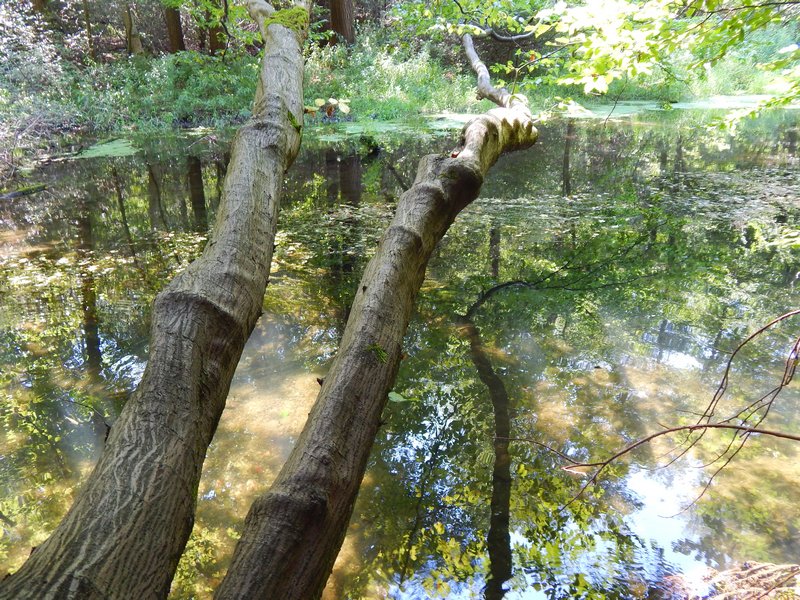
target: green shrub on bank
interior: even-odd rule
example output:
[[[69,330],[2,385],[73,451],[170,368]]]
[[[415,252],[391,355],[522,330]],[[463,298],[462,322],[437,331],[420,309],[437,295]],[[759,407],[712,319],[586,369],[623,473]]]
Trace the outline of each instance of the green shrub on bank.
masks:
[[[358,120],[369,119],[390,120],[443,111],[459,112],[475,110],[479,103],[475,98],[475,77],[454,67],[446,67],[425,48],[417,52],[398,49],[390,43],[381,43],[375,33],[362,32],[355,46],[348,48],[341,45],[311,48],[308,53],[306,68],[306,98],[312,101],[316,98],[349,98],[353,118]]]
[[[76,65],[63,58],[54,44],[42,40],[35,19],[7,26],[0,43],[0,135],[0,163],[12,161],[15,155],[51,145],[61,133],[109,135],[132,129],[150,131],[193,126],[223,127],[243,121],[250,113],[259,67],[257,56],[231,53],[224,59],[191,52],[154,57],[123,58],[110,63]],[[408,119],[420,114],[448,111],[475,112],[490,106],[475,99],[474,78],[456,45],[445,43],[400,43],[397,31],[385,27],[361,30],[353,47],[309,45],[306,56],[306,104],[311,106],[316,98],[349,98],[350,114],[335,116],[357,120],[378,119],[383,120]],[[705,68],[686,68],[697,56],[675,61],[671,71],[657,69],[647,80],[614,82],[606,97],[585,97],[580,88],[538,84],[533,77],[520,84],[519,90],[529,95],[535,110],[548,109],[556,97],[571,96],[580,102],[610,102],[617,99],[642,99],[670,101],[717,94],[769,92],[770,75],[754,69],[752,65],[772,59],[779,48],[791,42],[796,31],[777,28],[758,33],[761,37]],[[308,121],[322,120],[321,113]]]
[[[248,55],[230,56],[224,59],[192,52],[181,53],[153,58],[135,58],[111,64],[92,67],[74,83],[70,100],[80,113],[93,116],[88,128],[98,131],[111,131],[129,128],[156,129],[202,125],[223,125],[240,120],[248,115],[255,89],[258,65],[257,59]]]

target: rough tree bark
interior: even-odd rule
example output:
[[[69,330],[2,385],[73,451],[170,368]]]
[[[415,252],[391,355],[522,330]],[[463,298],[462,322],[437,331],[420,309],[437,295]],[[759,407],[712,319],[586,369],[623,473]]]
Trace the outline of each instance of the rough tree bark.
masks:
[[[470,36],[463,36],[464,48],[478,77],[479,95],[494,100],[500,107],[474,119],[464,127],[458,147],[448,156],[428,155],[421,160],[414,185],[401,196],[394,219],[380,241],[374,258],[369,262],[359,286],[338,353],[320,391],[306,425],[291,454],[269,491],[253,503],[227,575],[216,593],[219,599],[259,598],[306,599],[320,596],[342,542],[387,397],[395,379],[401,356],[402,342],[430,255],[458,213],[476,198],[484,177],[501,154],[533,145],[537,136],[525,99],[491,87],[488,71],[475,52]]]
[[[349,44],[355,43],[354,12],[353,0],[331,0],[331,29]]]
[[[33,599],[165,598],[193,523],[197,489],[204,456],[219,419],[242,348],[260,314],[270,266],[277,215],[284,173],[298,152],[303,111],[302,96],[303,61],[301,47],[306,32],[264,22],[275,10],[262,0],[248,0],[248,5],[265,38],[265,50],[253,115],[236,136],[216,224],[203,255],[161,292],[154,303],[149,362],[141,383],[112,428],[103,455],[70,510],[49,539],[36,549],[21,569],[0,583],[0,598]]]

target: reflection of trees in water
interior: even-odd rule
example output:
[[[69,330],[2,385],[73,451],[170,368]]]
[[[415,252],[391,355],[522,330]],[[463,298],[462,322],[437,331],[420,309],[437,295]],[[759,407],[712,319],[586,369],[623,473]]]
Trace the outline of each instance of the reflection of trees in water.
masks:
[[[52,191],[30,203],[16,205],[1,218],[19,233],[3,258],[2,287],[15,291],[4,299],[5,322],[1,338],[14,341],[0,352],[0,382],[9,399],[0,409],[0,418],[7,432],[0,440],[5,468],[0,475],[0,512],[13,503],[13,520],[18,524],[11,536],[21,536],[4,567],[12,567],[57,521],[70,501],[76,476],[94,459],[107,433],[106,421],[112,422],[140,371],[150,303],[161,283],[178,266],[172,259],[197,250],[194,237],[182,248],[180,231],[166,242],[149,232],[153,224],[163,229],[174,195],[164,196],[163,172],[168,169],[155,160],[147,164],[128,158],[57,164],[39,175]],[[2,550],[6,552],[9,537],[4,537]]]
[[[194,226],[195,230],[202,233],[208,231],[208,220],[206,206],[206,201],[203,182],[202,166],[200,160],[194,156],[188,156],[186,164],[187,166],[187,180],[192,210],[194,217]]]
[[[511,473],[511,456],[509,452],[509,445],[511,437],[511,409],[509,397],[502,380],[493,369],[488,355],[483,345],[480,332],[473,322],[467,318],[461,318],[459,323],[470,346],[470,356],[480,379],[487,388],[494,413],[494,460],[492,476],[489,530],[487,536],[487,544],[490,566],[484,595],[487,600],[498,600],[506,594],[503,584],[512,577],[512,559],[509,528],[512,478]]]
[[[679,140],[677,129],[646,138],[637,124],[621,124],[624,135],[576,122],[572,139],[568,124],[556,124],[542,135],[554,142],[504,166],[486,188],[500,203],[480,208],[445,240],[420,309],[421,319],[407,337],[408,357],[399,390],[410,402],[389,405],[385,438],[379,443],[356,515],[364,517],[357,544],[364,567],[352,589],[374,583],[379,566],[388,574],[382,584],[391,589],[403,577],[412,590],[439,568],[439,581],[466,586],[470,581],[502,583],[504,561],[487,541],[498,531],[485,504],[503,486],[491,483],[496,460],[484,442],[498,436],[479,400],[486,395],[462,338],[442,322],[442,314],[462,313],[477,294],[502,278],[533,282],[582,253],[572,265],[535,289],[520,285],[499,295],[476,322],[484,337],[481,344],[521,410],[514,424],[518,436],[552,437],[578,455],[618,439],[615,434],[635,435],[660,415],[649,400],[632,395],[631,364],[675,351],[697,358],[712,373],[749,322],[785,303],[800,263],[795,249],[765,246],[780,226],[796,224],[797,212],[790,206],[772,223],[747,216],[755,224],[750,231],[706,214],[731,188],[731,178],[713,177],[702,169],[727,168],[737,160],[703,136],[685,136],[679,141],[688,173],[668,174],[654,182],[664,153],[672,164]],[[19,469],[35,473],[37,487],[57,489],[39,475],[59,472],[51,456],[66,415],[87,422],[92,416],[62,399],[63,381],[46,379],[68,363],[74,374],[99,369],[116,400],[135,378],[151,300],[161,283],[203,243],[188,232],[198,220],[189,186],[191,214],[185,219],[187,157],[151,153],[145,162],[114,158],[112,176],[98,185],[97,205],[81,216],[59,203],[2,207],[4,219],[14,211],[39,210],[29,244],[47,246],[48,275],[65,276],[62,284],[53,283],[31,313],[44,315],[38,332],[16,331],[4,350],[3,367],[14,362],[39,396],[59,399],[35,404],[40,436],[18,418],[13,426],[31,440],[28,460],[14,456]],[[284,268],[274,290],[284,289],[289,300],[270,299],[270,307],[298,326],[291,330],[314,366],[325,360],[316,351],[342,316],[330,307],[345,306],[378,217],[371,214],[400,187],[390,167],[407,178],[404,151],[390,146],[374,161],[363,150],[342,149],[328,168],[324,150],[307,154],[309,162],[290,175],[298,196],[288,199],[284,223],[291,243],[307,253],[278,248]],[[531,549],[521,548],[518,563],[551,589],[567,589],[576,582],[563,582],[568,566],[545,553],[579,556],[577,545],[591,540],[565,535],[571,526],[601,527],[608,504],[596,498],[569,519],[551,517],[575,487],[558,472],[559,462],[521,442],[513,448],[509,527],[516,533],[530,532]],[[711,530],[699,543],[706,555],[747,542],[729,527],[731,514],[751,531],[770,531],[766,551],[792,552],[793,507],[733,495],[698,507]],[[789,448],[779,448],[791,471],[769,478],[770,466],[749,460],[752,470],[778,495],[789,497],[795,477]],[[448,401],[454,405],[436,452],[425,430]],[[53,189],[73,188],[75,199],[85,192],[86,172],[61,173]],[[225,159],[200,153],[197,158],[202,185],[203,164],[212,190]],[[69,252],[85,252],[96,271],[51,265]],[[299,210],[314,174],[329,171],[313,204]],[[739,198],[766,188],[768,179],[746,173],[751,186],[736,188]],[[753,141],[737,140],[737,149],[755,157],[763,144],[754,133]],[[565,155],[573,199],[562,202]],[[783,134],[779,157],[794,154],[791,135]],[[526,204],[515,213],[502,199],[522,196]],[[764,521],[773,514],[787,514],[785,529]],[[8,312],[20,315],[31,308],[16,298]],[[628,531],[606,527],[608,539],[626,538]],[[621,250],[641,238],[640,250],[622,255]],[[755,309],[743,306],[743,292],[757,299]],[[621,543],[620,555],[629,562],[632,544]],[[50,363],[36,346],[55,349]],[[213,212],[212,194],[205,193],[204,209]],[[671,399],[663,409],[691,408]],[[643,178],[634,189],[629,180],[635,171]],[[36,524],[41,533],[58,516]],[[402,537],[417,522],[414,540]],[[325,206],[330,189],[337,199]],[[734,487],[723,480],[721,494]]]

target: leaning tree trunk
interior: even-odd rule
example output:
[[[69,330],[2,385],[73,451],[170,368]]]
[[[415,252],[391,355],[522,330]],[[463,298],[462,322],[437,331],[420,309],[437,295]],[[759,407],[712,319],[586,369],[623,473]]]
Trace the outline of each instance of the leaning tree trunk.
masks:
[[[463,36],[464,45],[479,81],[479,94],[502,106],[474,119],[463,128],[459,147],[448,156],[428,155],[421,160],[414,185],[400,198],[394,219],[384,235],[360,282],[339,350],[305,426],[291,454],[269,491],[253,503],[230,567],[216,595],[220,599],[259,598],[306,599],[320,596],[343,540],[388,393],[394,383],[401,356],[402,342],[430,255],[458,213],[477,197],[483,178],[501,154],[533,145],[537,136],[530,113],[523,99],[491,86],[485,65],[477,57],[470,36]]]
[[[274,10],[262,0],[248,0],[248,8],[261,27],[265,48],[253,116],[236,135],[216,225],[203,255],[157,296],[154,306],[149,360],[143,379],[112,429],[103,455],[70,510],[49,539],[36,549],[21,569],[0,583],[0,598],[33,599],[165,598],[193,523],[197,489],[205,452],[217,425],[242,348],[260,314],[270,266],[277,215],[284,173],[298,152],[303,111],[302,94],[303,60],[300,46],[306,32],[264,22]]]

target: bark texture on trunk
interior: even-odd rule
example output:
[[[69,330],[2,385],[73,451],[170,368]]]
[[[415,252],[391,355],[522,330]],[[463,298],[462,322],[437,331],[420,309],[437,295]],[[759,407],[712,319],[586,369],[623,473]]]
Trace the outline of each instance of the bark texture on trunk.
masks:
[[[353,0],[331,0],[331,29],[349,44],[355,43],[354,12]]]
[[[154,305],[149,360],[143,379],[112,429],[102,457],[72,507],[50,538],[37,548],[19,571],[0,582],[0,598],[35,599],[166,598],[177,563],[191,530],[202,463],[224,405],[233,373],[245,342],[261,312],[269,268],[284,173],[298,152],[303,111],[302,96],[303,61],[301,46],[305,34],[274,23],[265,28],[263,19],[274,11],[264,1],[250,0],[248,6],[262,29],[266,45],[253,117],[237,134],[216,223],[204,253],[158,295]]]
[[[524,99],[481,85],[484,93],[497,95],[502,106],[476,118],[464,127],[459,146],[450,156],[430,155],[421,159],[414,184],[399,200],[397,210],[360,282],[338,353],[325,379],[310,417],[291,454],[269,491],[253,502],[229,570],[218,591],[217,599],[261,598],[304,599],[320,596],[345,534],[387,396],[395,380],[401,356],[402,342],[429,258],[457,214],[477,197],[484,177],[501,154],[531,146],[538,137]],[[485,68],[476,55],[473,64],[479,74]],[[465,48],[471,48],[471,39],[465,39]]]

